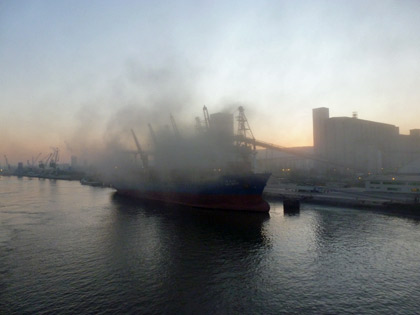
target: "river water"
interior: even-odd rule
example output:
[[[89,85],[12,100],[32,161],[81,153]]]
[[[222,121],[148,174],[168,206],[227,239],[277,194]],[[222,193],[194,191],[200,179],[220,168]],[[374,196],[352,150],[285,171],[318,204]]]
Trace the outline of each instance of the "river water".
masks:
[[[318,314],[322,313],[413,314],[420,311],[420,219],[401,215],[389,215],[372,211],[304,205],[299,215],[289,216],[283,214],[282,202],[272,202],[269,215],[202,210],[142,204],[116,196],[111,189],[83,186],[76,182],[8,177],[0,177],[0,313],[159,313],[266,314],[297,313]]]

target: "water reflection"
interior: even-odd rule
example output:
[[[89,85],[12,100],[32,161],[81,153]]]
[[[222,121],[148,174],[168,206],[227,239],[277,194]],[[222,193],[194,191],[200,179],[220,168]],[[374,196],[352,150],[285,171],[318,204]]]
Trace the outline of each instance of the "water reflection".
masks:
[[[291,313],[295,314],[316,313],[417,313],[419,308],[420,276],[417,269],[420,256],[418,220],[401,216],[385,215],[376,212],[305,205],[298,216],[284,215],[281,203],[272,203],[270,215],[206,210],[142,203],[117,196],[107,189],[86,187],[74,182],[40,180],[0,179],[0,235],[0,273],[5,280],[0,283],[0,308],[15,313],[107,313],[262,313],[266,314]]]
[[[147,296],[150,302],[150,290],[156,293],[154,306],[167,311],[207,309],[215,310],[215,306],[205,300],[215,300],[208,294],[222,294],[222,291],[209,293],[208,288],[226,281],[240,282],[244,274],[248,275],[247,282],[259,275],[256,271],[262,258],[262,253],[269,244],[269,239],[263,235],[263,226],[270,218],[268,214],[250,213],[240,213],[221,211],[211,211],[192,208],[167,206],[160,204],[135,201],[113,194],[111,198],[114,208],[108,241],[109,247],[105,251],[113,253],[109,258],[109,264],[116,268],[116,272],[123,274],[127,285],[137,289],[128,291],[129,299],[135,300],[138,305],[147,310],[147,300],[142,301],[141,296]],[[184,301],[189,301],[187,306]]]
[[[115,193],[111,198],[116,210],[115,215],[117,220],[130,218],[134,219],[139,216],[151,216],[169,219],[179,228],[179,233],[184,233],[189,231],[189,229],[198,229],[203,232],[213,234],[215,238],[219,237],[237,239],[253,242],[263,242],[264,238],[262,235],[262,227],[265,221],[269,220],[270,217],[268,213],[239,212],[227,211],[219,211],[200,209],[182,206],[165,205],[160,203],[146,202],[123,197]]]
[[[300,216],[300,212],[284,212],[284,216],[287,217],[294,217],[298,218]]]

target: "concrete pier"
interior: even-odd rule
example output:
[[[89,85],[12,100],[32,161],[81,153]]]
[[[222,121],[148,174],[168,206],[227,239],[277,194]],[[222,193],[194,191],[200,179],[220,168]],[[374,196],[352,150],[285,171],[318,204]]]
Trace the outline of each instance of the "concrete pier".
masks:
[[[414,195],[408,194],[369,192],[366,191],[362,188],[349,188],[323,189],[322,191],[310,192],[304,192],[286,187],[278,186],[267,186],[264,191],[264,195],[269,198],[282,200],[287,199],[297,199],[304,203],[314,203],[362,208],[379,208],[402,207],[418,208],[418,212],[420,213],[420,205]]]

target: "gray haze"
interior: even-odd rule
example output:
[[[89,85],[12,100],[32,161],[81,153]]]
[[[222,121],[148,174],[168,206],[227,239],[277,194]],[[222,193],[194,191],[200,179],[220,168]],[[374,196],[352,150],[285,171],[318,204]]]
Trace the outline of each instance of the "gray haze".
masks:
[[[67,3],[45,0],[26,2],[2,1],[0,5],[0,132],[2,136],[0,152],[8,154],[12,162],[27,159],[41,151],[47,154],[51,146],[60,147],[64,161],[73,153],[65,147],[79,148],[103,145],[118,127],[118,114],[129,107],[155,115],[158,122],[171,111],[181,123],[189,118],[205,104],[215,111],[221,110],[225,105],[238,102],[245,105],[256,135],[260,138],[286,146],[312,145],[311,109],[324,106],[329,107],[333,116],[348,116],[356,110],[362,118],[398,125],[403,133],[418,127],[419,107],[419,67],[420,41],[418,13],[420,9],[419,1],[228,1],[195,2],[191,1],[162,2],[112,1],[73,1]],[[143,123],[140,114],[138,126]]]

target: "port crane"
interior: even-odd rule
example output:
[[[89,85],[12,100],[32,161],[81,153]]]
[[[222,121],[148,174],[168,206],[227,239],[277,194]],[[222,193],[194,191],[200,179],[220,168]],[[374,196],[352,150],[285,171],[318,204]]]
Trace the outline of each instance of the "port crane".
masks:
[[[235,142],[239,147],[248,145],[252,147],[254,151],[258,147],[284,152],[296,156],[307,159],[312,160],[326,164],[335,166],[341,168],[351,169],[356,170],[352,167],[321,158],[313,154],[307,154],[297,151],[299,150],[278,145],[255,139],[245,114],[244,109],[241,105],[238,109],[239,113],[237,118],[238,124],[238,130],[235,136]]]
[[[203,133],[203,129],[200,118],[198,117],[195,118],[195,124],[196,122],[195,127],[196,131],[198,134],[202,134]]]
[[[6,155],[4,155],[5,161],[6,162],[6,166],[8,169],[9,171],[11,168],[11,167],[9,163]]]
[[[210,119],[207,107],[205,105],[203,108],[203,113],[204,117],[205,125],[206,130],[208,131],[210,127]]]
[[[41,153],[39,153],[35,159],[32,157],[32,165],[33,167],[38,160],[41,155]]]
[[[305,154],[291,148],[286,147],[270,143],[255,139],[246,138],[239,136],[239,140],[246,142],[250,144],[255,145],[255,147],[259,147],[272,150],[279,151],[291,154],[292,155],[297,156],[308,159],[326,163],[333,164],[331,161],[314,156],[316,155],[309,154]],[[336,164],[336,166],[340,166],[343,167],[343,165]]]
[[[244,109],[241,105],[238,109],[239,115],[236,117],[238,126],[236,135],[234,136],[234,140],[237,147],[244,151],[244,157],[251,149],[254,153],[257,147],[279,151],[287,153],[291,155],[311,160],[341,168],[357,170],[350,166],[324,159],[313,154],[306,154],[299,151],[295,149],[282,146],[278,145],[255,139],[244,110]]]
[[[137,152],[140,156],[141,160],[142,160],[143,168],[148,168],[148,158],[147,154],[143,151],[137,138],[132,128],[131,131],[137,148]]]
[[[249,157],[256,154],[256,148],[258,147],[287,153],[291,155],[323,163],[342,168],[355,169],[352,167],[324,159],[313,154],[303,153],[299,150],[282,146],[275,144],[259,140],[255,138],[248,120],[245,114],[244,108],[241,105],[238,109],[238,114],[236,118],[237,126],[236,133],[234,136],[233,141],[245,161],[249,162]],[[210,116],[207,108],[205,105],[203,108],[204,121],[201,121],[199,117],[195,117],[195,126],[198,133],[209,131],[211,124]],[[148,156],[146,152],[142,150],[135,134],[133,130],[131,130],[138,150],[130,153],[140,154],[140,155],[144,169],[148,167]],[[172,114],[170,114],[170,119],[173,131],[176,137],[180,137],[179,130]],[[153,144],[156,146],[157,142],[155,133],[151,125],[148,124],[149,129]],[[169,125],[165,127],[169,130]]]
[[[180,138],[180,134],[176,123],[174,118],[172,114],[170,114],[170,118],[172,127],[176,137],[179,138]]]
[[[52,153],[49,165],[51,168],[56,169],[58,160],[59,160],[59,149],[57,148],[51,148],[53,149],[53,153]]]
[[[148,126],[152,140],[153,143],[156,147],[157,143],[157,140],[156,135],[153,128],[152,127],[152,126],[149,122]]]
[[[238,109],[239,113],[237,117],[238,126],[237,133],[235,141],[237,146],[241,147],[242,146],[249,146],[249,144],[254,151],[255,151],[256,147],[256,141],[251,129],[243,107],[241,106],[240,105]]]
[[[39,164],[39,168],[44,169],[45,169],[46,166],[48,166],[48,164],[52,156],[52,153],[51,153],[47,155],[44,159],[40,160]],[[45,162],[44,164],[44,160],[45,158]]]

